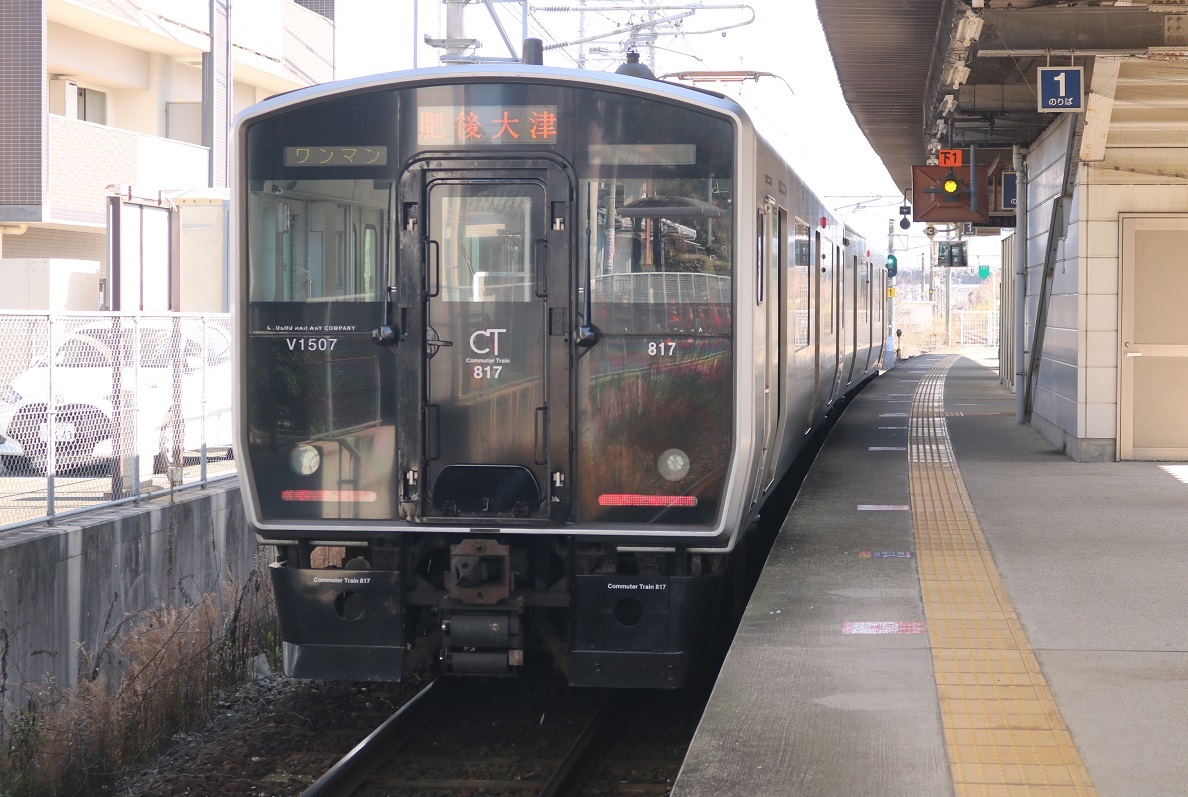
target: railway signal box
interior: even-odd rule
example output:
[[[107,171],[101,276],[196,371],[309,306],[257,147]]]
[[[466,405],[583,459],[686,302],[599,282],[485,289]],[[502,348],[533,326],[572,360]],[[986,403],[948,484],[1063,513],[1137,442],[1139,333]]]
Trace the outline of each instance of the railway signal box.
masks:
[[[976,185],[971,182],[971,169],[967,166],[913,166],[912,206],[914,211],[913,220],[919,222],[988,222],[990,210],[989,165],[978,165]],[[976,196],[977,203],[970,201]]]

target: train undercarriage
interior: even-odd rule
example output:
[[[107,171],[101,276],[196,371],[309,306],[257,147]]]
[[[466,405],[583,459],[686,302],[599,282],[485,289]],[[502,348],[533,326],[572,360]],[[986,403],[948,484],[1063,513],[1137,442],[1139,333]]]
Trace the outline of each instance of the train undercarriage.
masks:
[[[299,677],[391,682],[430,662],[450,676],[507,676],[526,666],[550,666],[565,673],[572,685],[679,689],[694,680],[712,659],[713,639],[731,602],[722,599],[735,586],[727,554],[691,553],[681,547],[628,545],[555,536],[506,541],[495,537],[464,537],[428,534],[403,536],[356,546],[328,547],[303,542],[277,546],[278,560],[271,565],[287,673]]]

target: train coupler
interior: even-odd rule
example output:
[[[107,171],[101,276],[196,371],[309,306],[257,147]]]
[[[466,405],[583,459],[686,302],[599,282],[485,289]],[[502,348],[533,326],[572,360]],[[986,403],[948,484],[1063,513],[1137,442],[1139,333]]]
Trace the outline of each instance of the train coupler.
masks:
[[[475,610],[470,608],[462,609],[444,606],[440,609],[442,636],[441,664],[443,673],[458,675],[510,675],[524,660],[521,614],[523,606],[505,606],[497,608]]]
[[[445,579],[445,586],[450,597],[464,604],[492,605],[509,598],[511,593],[511,559],[509,546],[487,539],[468,539],[456,545],[450,545],[450,568]]]

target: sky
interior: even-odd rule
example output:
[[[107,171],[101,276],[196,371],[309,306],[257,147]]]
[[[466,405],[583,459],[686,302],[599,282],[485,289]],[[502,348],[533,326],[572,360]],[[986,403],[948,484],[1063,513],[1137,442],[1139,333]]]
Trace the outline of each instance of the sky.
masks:
[[[817,14],[815,0],[750,0],[756,19],[748,25],[702,34],[694,33],[744,22],[752,16],[747,8],[701,9],[681,23],[683,35],[660,38],[654,51],[656,74],[686,70],[749,70],[779,75],[741,84],[718,84],[706,86],[734,96],[748,109],[761,132],[780,150],[816,193],[882,249],[887,245],[889,221],[893,220],[901,266],[916,262],[927,242],[918,223],[907,234],[898,227],[898,208],[904,200],[845,105]],[[444,37],[445,12],[442,0],[336,0],[337,76],[341,78],[412,68],[438,65],[439,51],[418,42],[426,36]],[[506,57],[509,52],[483,3],[470,3],[465,10],[465,35],[482,40],[479,56]],[[551,41],[578,39],[578,12],[533,12],[530,34]],[[643,11],[626,12],[592,11],[586,14],[586,36],[645,18]],[[498,15],[518,52],[522,32],[520,2],[495,2]],[[545,65],[574,67],[578,47],[545,51]],[[579,6],[582,0],[531,0],[530,7]],[[587,68],[611,71],[620,63],[618,56],[587,64]],[[742,6],[729,0],[700,0],[703,6]],[[607,0],[585,0],[588,9],[608,9]],[[615,48],[621,37],[590,43]],[[644,0],[622,0],[617,5],[645,6]],[[667,0],[673,6],[683,0]]]

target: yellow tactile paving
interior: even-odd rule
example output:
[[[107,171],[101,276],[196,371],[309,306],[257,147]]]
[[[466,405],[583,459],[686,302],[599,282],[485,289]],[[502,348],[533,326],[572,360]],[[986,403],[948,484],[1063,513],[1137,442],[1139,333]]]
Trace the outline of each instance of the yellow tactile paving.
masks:
[[[1096,793],[1001,580],[971,505],[949,441],[943,402],[944,378],[957,357],[948,357],[923,376],[913,398],[909,424],[910,485],[919,574],[949,763],[957,797],[1085,797]]]

